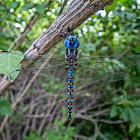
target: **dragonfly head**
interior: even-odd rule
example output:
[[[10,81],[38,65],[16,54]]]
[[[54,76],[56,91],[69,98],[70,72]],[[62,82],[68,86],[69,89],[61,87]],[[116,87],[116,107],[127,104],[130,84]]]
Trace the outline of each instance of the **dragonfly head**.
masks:
[[[77,39],[77,36],[73,35],[69,35],[68,38],[69,42],[70,41],[73,45]]]
[[[79,37],[73,34],[72,34],[70,35],[66,38],[64,42],[65,46],[69,49],[77,49],[79,47],[80,43],[77,37]]]

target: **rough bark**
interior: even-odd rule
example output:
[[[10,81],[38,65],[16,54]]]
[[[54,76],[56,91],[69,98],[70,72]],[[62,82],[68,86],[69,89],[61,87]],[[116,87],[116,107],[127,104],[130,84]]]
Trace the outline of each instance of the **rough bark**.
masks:
[[[38,59],[38,55],[41,55],[46,53],[54,46],[60,41],[63,39],[62,34],[65,34],[66,28],[70,26],[71,25],[73,25],[74,29],[78,27],[80,25],[87,19],[99,10],[104,9],[104,7],[111,4],[115,0],[74,0],[67,8],[67,10],[55,20],[45,33],[44,33],[34,41],[30,47],[26,52],[25,54],[26,56],[30,55],[32,59]],[[4,92],[8,87],[11,83],[10,81],[5,78],[0,82],[0,94]],[[21,67],[26,67],[30,65],[32,63],[23,61],[21,65],[23,66]]]

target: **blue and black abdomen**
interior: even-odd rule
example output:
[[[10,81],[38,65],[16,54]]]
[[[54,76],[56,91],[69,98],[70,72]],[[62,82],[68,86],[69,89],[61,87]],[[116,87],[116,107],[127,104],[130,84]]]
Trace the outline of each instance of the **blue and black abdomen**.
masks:
[[[64,43],[66,47],[65,57],[66,59],[66,64],[69,75],[68,82],[68,116],[69,120],[71,120],[72,114],[73,96],[73,75],[74,71],[78,68],[76,68],[77,62],[77,58],[78,52],[77,48],[79,47],[80,43],[78,39],[77,40],[77,36],[73,35],[69,35],[67,39],[65,39]]]

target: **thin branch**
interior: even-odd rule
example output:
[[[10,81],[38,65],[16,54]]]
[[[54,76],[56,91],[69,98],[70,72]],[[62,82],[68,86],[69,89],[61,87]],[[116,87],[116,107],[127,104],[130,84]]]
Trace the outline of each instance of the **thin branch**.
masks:
[[[14,40],[11,44],[8,49],[9,52],[13,47],[23,36],[22,34],[21,36],[20,36]]]
[[[99,119],[98,122],[101,122],[109,124],[120,124],[128,121],[121,120],[111,121],[112,120]]]
[[[87,37],[86,39],[84,32],[83,34],[83,30],[81,28],[81,33],[86,43],[88,43]]]
[[[6,116],[2,122],[0,126],[0,133],[1,133],[9,118],[9,116]]]
[[[32,12],[35,16],[37,19],[42,30],[42,34],[43,32],[43,27],[37,15],[36,16],[36,12],[35,14],[32,10]]]
[[[79,139],[84,140],[90,140],[90,138],[85,136],[79,135],[74,136],[75,138],[75,140]]]
[[[59,12],[58,16],[61,15],[65,5],[67,2],[67,0],[64,0],[64,1]]]

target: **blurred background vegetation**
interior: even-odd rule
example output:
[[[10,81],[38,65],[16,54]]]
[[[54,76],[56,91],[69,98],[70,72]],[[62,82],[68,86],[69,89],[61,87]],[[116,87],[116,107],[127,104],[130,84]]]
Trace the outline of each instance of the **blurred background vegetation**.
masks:
[[[69,124],[67,121],[67,111],[66,107],[67,89],[67,83],[51,80],[47,83],[46,83],[44,74],[37,78],[25,96],[16,108],[14,112],[11,111],[11,104],[14,103],[27,83],[20,79],[19,81],[10,86],[5,97],[0,99],[0,121],[2,125],[5,115],[11,115],[0,135],[1,140],[53,140],[69,140],[73,139],[84,140],[139,140],[140,138],[140,66],[136,66],[132,68],[127,68],[130,74],[130,79],[112,83],[101,86],[86,83],[80,86],[80,79],[76,80],[74,89],[74,110],[73,119]],[[100,10],[94,15],[88,18],[83,24],[78,27],[75,31],[79,35],[80,45],[79,50],[79,55],[96,56],[110,55],[123,53],[136,52],[140,53],[140,0],[115,0],[114,4],[105,8],[104,10]],[[24,53],[34,41],[38,37],[47,29],[58,16],[62,5],[64,1],[60,0],[49,1],[47,0],[22,0],[18,1],[12,0],[4,0],[0,2],[0,50],[18,50]],[[64,56],[65,46],[64,45],[57,51],[56,55]],[[69,1],[68,1],[63,10],[65,10]]]

